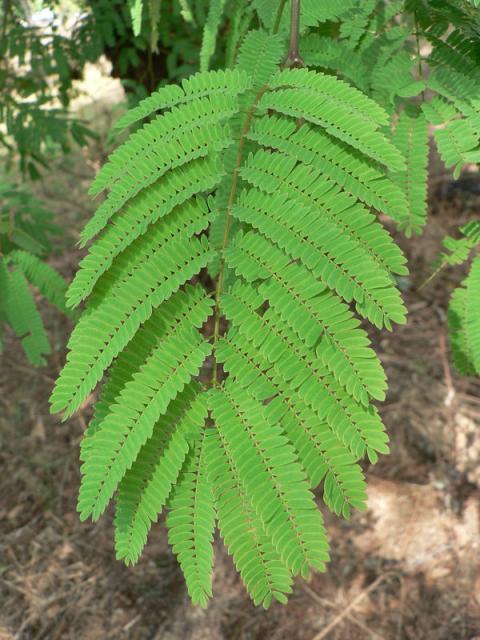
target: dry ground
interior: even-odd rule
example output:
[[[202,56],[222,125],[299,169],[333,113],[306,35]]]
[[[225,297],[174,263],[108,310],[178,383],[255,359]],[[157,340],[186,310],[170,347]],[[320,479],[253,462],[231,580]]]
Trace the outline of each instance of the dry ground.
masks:
[[[480,483],[480,381],[461,379],[451,367],[446,332],[446,309],[450,291],[462,279],[462,269],[445,271],[426,288],[421,289],[444,234],[476,213],[480,202],[465,192],[449,201],[444,192],[448,179],[438,174],[431,189],[430,222],[426,234],[411,240],[399,239],[408,255],[413,276],[401,282],[410,312],[408,324],[391,333],[377,332],[372,337],[389,375],[390,391],[382,411],[392,442],[392,454],[367,471],[370,488],[370,511],[344,523],[326,514],[332,545],[332,561],[325,575],[314,575],[308,585],[299,581],[288,606],[273,605],[268,612],[253,608],[219,540],[216,547],[215,598],[206,613],[190,606],[176,561],[166,546],[163,524],[155,525],[145,556],[135,568],[126,568],[114,559],[111,511],[96,525],[80,523],[74,508],[79,481],[78,444],[91,411],[91,403],[65,425],[48,413],[48,395],[62,363],[69,322],[43,305],[54,350],[48,367],[37,371],[29,366],[14,340],[8,340],[0,371],[0,455],[1,483],[0,520],[0,640],[204,640],[368,640],[473,640],[480,637],[479,487]],[[86,194],[89,181],[105,153],[105,136],[91,149],[62,160],[37,192],[69,230],[62,242],[66,251],[51,260],[69,278],[81,254],[73,248],[78,232],[92,208]],[[109,107],[95,111],[99,121],[108,121]]]

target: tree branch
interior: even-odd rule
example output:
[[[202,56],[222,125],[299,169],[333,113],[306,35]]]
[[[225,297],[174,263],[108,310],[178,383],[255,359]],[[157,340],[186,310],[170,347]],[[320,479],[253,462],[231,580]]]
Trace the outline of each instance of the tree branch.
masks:
[[[296,68],[306,66],[299,52],[300,30],[300,0],[292,0],[291,9],[290,32],[289,50],[288,51],[287,56],[283,64],[284,67],[289,68],[295,67]]]

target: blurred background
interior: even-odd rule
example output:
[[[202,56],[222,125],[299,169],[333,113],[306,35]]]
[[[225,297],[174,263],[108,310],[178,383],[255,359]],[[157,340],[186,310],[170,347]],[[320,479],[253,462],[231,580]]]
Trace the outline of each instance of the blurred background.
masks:
[[[192,607],[161,522],[153,528],[149,544],[138,566],[128,569],[114,559],[111,512],[97,524],[78,522],[76,496],[79,483],[78,445],[90,417],[93,397],[65,424],[49,414],[48,397],[65,358],[65,344],[74,319],[63,308],[62,293],[84,252],[77,247],[78,234],[96,206],[87,194],[90,181],[119,140],[110,133],[112,122],[129,107],[164,82],[178,81],[196,70],[207,3],[197,2],[191,15],[187,3],[164,0],[161,19],[153,20],[161,4],[152,2],[142,18],[149,25],[134,36],[128,3],[123,0],[88,0],[81,4],[68,0],[51,3],[3,0],[0,31],[0,287],[5,270],[21,274],[14,280],[23,313],[17,319],[2,311],[0,384],[0,640],[100,640],[128,638],[134,640],[259,640],[357,640],[471,640],[480,639],[480,379],[460,377],[452,367],[447,337],[446,315],[450,294],[466,275],[467,266],[443,271],[424,288],[443,239],[480,210],[480,179],[473,165],[455,182],[432,150],[428,208],[430,220],[423,235],[409,240],[390,228],[407,255],[412,275],[401,282],[409,312],[409,323],[393,332],[372,332],[372,339],[389,377],[389,394],[380,410],[392,441],[391,455],[367,470],[370,510],[344,522],[324,511],[332,544],[332,561],[324,575],[314,575],[308,583],[298,582],[288,606],[274,604],[267,613],[253,607],[221,543],[216,540],[215,597],[206,611]],[[35,341],[24,338],[34,328]]]

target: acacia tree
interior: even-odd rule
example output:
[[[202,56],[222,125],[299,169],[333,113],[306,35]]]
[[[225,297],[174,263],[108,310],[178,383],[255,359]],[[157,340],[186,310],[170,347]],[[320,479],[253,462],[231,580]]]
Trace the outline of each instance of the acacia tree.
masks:
[[[439,148],[448,165],[475,160],[479,140],[464,136],[464,130],[477,131],[476,102],[468,75],[474,67],[457,61],[477,55],[461,3],[389,2],[324,2],[292,0],[290,13],[285,1],[263,0],[239,3],[229,25],[223,68],[208,72],[227,2],[211,0],[200,55],[200,71],[179,84],[162,87],[121,118],[116,126],[135,129],[97,174],[90,193],[107,193],[80,236],[82,244],[92,243],[66,296],[70,306],[87,305],[70,339],[67,361],[52,395],[52,409],[70,417],[103,379],[100,395],[81,447],[82,481],[78,505],[81,519],[100,517],[113,497],[116,505],[115,534],[117,556],[128,564],[138,561],[152,524],[165,509],[169,540],[179,560],[193,602],[205,605],[212,594],[213,535],[216,524],[254,603],[268,607],[273,598],[285,602],[294,576],[324,569],[329,558],[327,535],[312,491],[322,484],[324,505],[338,515],[349,518],[352,508],[365,509],[366,485],[360,461],[388,453],[387,436],[374,402],[385,397],[386,378],[361,322],[389,329],[407,315],[395,279],[407,273],[405,258],[376,215],[383,212],[408,233],[418,232],[424,224],[427,169],[427,119],[443,124],[436,135]],[[432,41],[430,75],[426,77],[419,43],[422,36]],[[452,15],[460,26],[451,31]]]

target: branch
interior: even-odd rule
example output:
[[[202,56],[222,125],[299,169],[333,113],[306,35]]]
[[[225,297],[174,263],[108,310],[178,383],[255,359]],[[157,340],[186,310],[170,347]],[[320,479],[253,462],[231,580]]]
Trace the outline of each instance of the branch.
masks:
[[[292,0],[291,9],[290,34],[289,49],[285,60],[283,66],[287,68],[295,68],[304,67],[305,64],[299,52],[300,30],[300,0]]]

